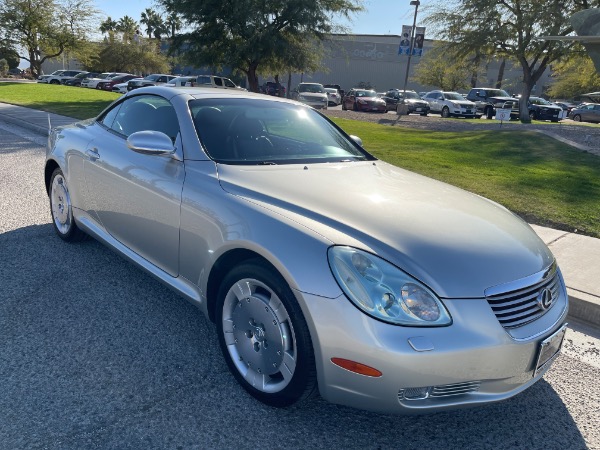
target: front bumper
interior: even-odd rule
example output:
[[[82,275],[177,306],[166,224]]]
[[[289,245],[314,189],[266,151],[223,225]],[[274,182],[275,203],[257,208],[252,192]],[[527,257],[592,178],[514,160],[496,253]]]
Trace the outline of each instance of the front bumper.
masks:
[[[311,331],[318,374],[319,389],[322,397],[330,402],[383,413],[408,414],[426,413],[492,403],[514,396],[538,381],[551,365],[551,361],[534,375],[541,342],[561,328],[567,315],[567,296],[563,287],[558,300],[543,318],[524,327],[534,334],[527,339],[515,339],[502,327],[485,299],[445,300],[445,304],[454,320],[451,326],[434,328],[393,326],[371,318],[362,313],[345,296],[329,299],[297,292]],[[331,363],[331,358],[342,358],[370,366],[382,372],[382,376],[377,378],[356,374]],[[420,388],[432,388],[429,398],[406,400],[405,395]]]
[[[382,104],[378,103],[374,104],[370,103],[363,103],[357,102],[357,109],[361,111],[370,111],[387,112],[387,107],[385,103]]]

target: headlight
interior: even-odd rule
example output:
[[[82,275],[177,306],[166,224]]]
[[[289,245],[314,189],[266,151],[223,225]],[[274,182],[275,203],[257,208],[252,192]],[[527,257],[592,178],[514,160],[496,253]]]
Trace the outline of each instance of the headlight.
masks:
[[[450,102],[450,105],[454,108],[460,108],[460,105],[456,103],[452,102]]]
[[[343,291],[356,306],[368,315],[389,323],[410,326],[443,326],[451,324],[452,320],[442,303],[430,289],[409,275],[379,257],[363,251],[349,247],[334,246],[329,249],[328,254],[329,264],[335,278]]]

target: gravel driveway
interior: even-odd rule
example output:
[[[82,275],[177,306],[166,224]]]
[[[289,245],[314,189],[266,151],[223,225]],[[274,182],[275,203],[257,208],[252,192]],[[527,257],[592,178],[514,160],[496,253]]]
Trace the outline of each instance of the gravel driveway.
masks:
[[[385,125],[406,127],[416,129],[439,131],[486,130],[508,130],[512,129],[537,131],[567,143],[577,148],[600,156],[600,125],[579,124],[568,119],[556,124],[535,122],[531,124],[527,124],[505,122],[501,124],[494,120],[481,119],[481,123],[474,123],[458,118],[442,118],[436,115],[429,115],[425,117],[416,114],[399,116],[392,112],[386,114],[346,111],[335,109],[330,109],[323,112],[328,116],[377,123]]]

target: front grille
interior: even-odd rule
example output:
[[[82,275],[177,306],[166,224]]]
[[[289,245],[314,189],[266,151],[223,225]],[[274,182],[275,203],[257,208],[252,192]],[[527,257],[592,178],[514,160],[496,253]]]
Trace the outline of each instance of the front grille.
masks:
[[[487,296],[486,298],[493,311],[500,323],[505,329],[516,328],[522,326],[535,320],[542,316],[555,304],[560,292],[560,281],[557,270],[551,276],[534,285],[504,293]],[[542,295],[547,294],[546,289],[552,295],[544,301]]]

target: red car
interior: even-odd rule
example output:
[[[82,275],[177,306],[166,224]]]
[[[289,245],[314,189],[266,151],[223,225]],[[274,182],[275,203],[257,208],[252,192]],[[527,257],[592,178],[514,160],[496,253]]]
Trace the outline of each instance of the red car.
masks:
[[[126,82],[134,78],[138,77],[134,75],[128,74],[127,75],[123,75],[102,81],[97,84],[96,89],[111,91],[114,85]]]
[[[342,109],[345,110],[351,109],[357,111],[374,111],[383,113],[387,113],[386,103],[384,100],[378,97],[375,91],[364,89],[355,89],[353,88],[345,95],[342,104]]]

